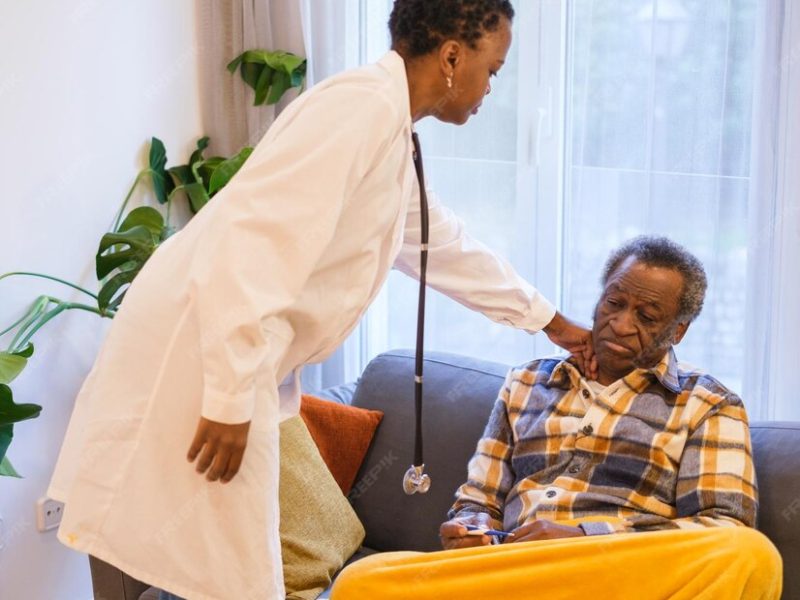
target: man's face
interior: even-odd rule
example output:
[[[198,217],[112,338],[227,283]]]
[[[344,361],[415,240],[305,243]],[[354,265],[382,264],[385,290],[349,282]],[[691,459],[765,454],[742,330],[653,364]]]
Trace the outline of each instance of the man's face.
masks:
[[[593,344],[598,362],[600,383],[607,385],[626,375],[636,368],[649,368],[655,366],[663,357],[670,347],[680,341],[688,328],[688,323],[678,322],[679,299],[683,288],[683,276],[674,269],[646,266],[632,256],[624,260],[609,277],[595,310],[593,329]]]

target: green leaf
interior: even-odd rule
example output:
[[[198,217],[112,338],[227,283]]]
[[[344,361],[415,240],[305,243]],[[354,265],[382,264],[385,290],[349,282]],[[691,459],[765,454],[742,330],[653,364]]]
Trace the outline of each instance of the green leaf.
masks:
[[[13,394],[11,388],[4,384],[0,384],[0,427],[9,425],[18,422],[38,417],[42,409],[41,406],[34,404],[15,404],[13,401]]]
[[[189,200],[191,210],[196,214],[198,212],[207,204],[210,198],[203,184],[198,182],[194,182],[184,186],[183,189],[186,193]]]
[[[192,170],[195,176],[195,180],[202,183],[206,191],[209,187],[212,174],[217,167],[226,160],[225,157],[214,156],[192,165]]]
[[[183,165],[171,167],[168,172],[173,178],[179,186],[194,182],[194,176],[189,164]]]
[[[250,147],[245,147],[236,155],[219,164],[214,170],[211,176],[208,192],[209,196],[213,196],[218,190],[225,186],[238,171],[254,150]]]
[[[149,155],[149,163],[153,183],[154,191],[160,204],[166,203],[170,192],[174,189],[174,183],[165,169],[167,159],[166,150],[162,141],[155,137],[152,137]]]
[[[241,76],[247,85],[254,89],[256,95],[254,105],[271,104],[276,104],[288,89],[302,86],[305,79],[307,64],[306,59],[291,53],[282,51],[248,50],[229,63],[227,67],[232,74],[239,66]]]
[[[190,166],[197,162],[203,159],[203,152],[208,146],[210,142],[210,138],[208,136],[204,136],[197,141],[197,147],[190,157],[189,162]]]
[[[13,477],[17,478],[21,478],[21,477],[14,468],[13,466],[5,455],[0,462],[0,476]]]
[[[129,285],[135,278],[141,269],[140,264],[132,267],[121,268],[119,272],[109,279],[102,287],[98,295],[98,307],[102,310],[116,310],[120,304],[127,290],[127,288],[118,294],[119,290],[124,286]]]
[[[255,63],[242,63],[240,73],[245,83],[255,91],[257,91],[258,83],[264,72],[270,70],[266,65]]]
[[[146,213],[140,213],[136,220],[142,222],[118,233],[107,233],[101,240],[96,257],[96,272],[98,279],[102,280],[116,269],[120,271],[105,283],[98,294],[98,307],[102,310],[116,308],[121,301],[125,291],[118,295],[120,289],[132,281],[159,245],[163,228],[163,218],[159,229],[156,224]],[[151,209],[162,218],[157,211]]]
[[[9,446],[13,438],[13,425],[0,425],[0,457],[5,458],[6,453]]]
[[[267,98],[274,80],[278,73],[270,67],[265,66],[262,70],[261,74],[254,88],[255,92],[254,106],[258,106],[263,104]]]
[[[237,68],[242,63],[245,53],[242,53],[231,61],[226,67],[230,73],[234,73]]]
[[[6,352],[0,352],[0,384],[7,384],[14,380],[24,369],[27,364],[27,358],[23,356]]]
[[[197,181],[192,170],[192,166],[204,159],[203,155],[203,151],[208,147],[210,140],[209,136],[204,136],[197,141],[197,147],[192,154],[187,164],[171,167],[167,172],[171,175],[173,179],[179,186],[189,184]]]
[[[29,358],[33,355],[34,351],[34,346],[32,343],[28,343],[24,348],[12,354],[25,358]]]
[[[164,219],[160,212],[153,207],[139,207],[131,211],[122,223],[118,229],[118,233],[127,231],[137,226],[142,226],[146,228],[156,237],[160,236],[165,224]]]
[[[120,268],[130,261],[143,263],[152,253],[155,249],[156,243],[152,232],[146,227],[142,225],[137,225],[123,232],[105,234],[101,239],[100,245],[96,259],[96,272],[98,279],[102,279],[109,275],[115,268]],[[114,246],[118,246],[112,253],[102,254]]]
[[[272,83],[272,87],[266,101],[267,105],[272,105],[277,103],[283,95],[291,86],[291,82],[290,75],[281,71],[276,71]]]

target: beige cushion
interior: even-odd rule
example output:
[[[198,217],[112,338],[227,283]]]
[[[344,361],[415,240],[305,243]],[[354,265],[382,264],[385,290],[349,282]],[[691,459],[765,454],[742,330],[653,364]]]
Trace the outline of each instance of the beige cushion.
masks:
[[[365,536],[364,528],[325,464],[301,417],[295,416],[280,425],[280,529],[286,597],[293,600],[313,600],[330,585],[332,577],[357,550]]]

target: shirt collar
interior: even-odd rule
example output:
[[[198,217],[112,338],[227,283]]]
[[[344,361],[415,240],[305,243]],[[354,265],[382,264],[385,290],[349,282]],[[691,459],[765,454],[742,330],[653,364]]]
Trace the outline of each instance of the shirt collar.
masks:
[[[390,50],[379,60],[377,64],[387,71],[395,85],[395,90],[398,96],[398,108],[401,112],[408,120],[410,125],[411,118],[410,109],[410,92],[404,58],[394,50]]]
[[[648,369],[636,369],[632,371],[623,378],[628,386],[640,393],[651,383],[653,378],[669,391],[676,393],[681,391],[678,373],[678,362],[672,346],[657,365]],[[582,376],[578,369],[566,358],[555,367],[547,383],[548,387],[558,387],[566,389],[572,388],[579,389]]]

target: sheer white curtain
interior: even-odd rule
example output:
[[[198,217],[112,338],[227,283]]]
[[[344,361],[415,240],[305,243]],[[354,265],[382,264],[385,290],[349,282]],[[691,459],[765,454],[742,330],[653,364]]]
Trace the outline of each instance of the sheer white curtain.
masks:
[[[567,3],[567,105],[565,157],[565,230],[563,252],[564,307],[569,315],[589,320],[600,289],[598,278],[609,251],[638,234],[663,234],[684,245],[703,261],[710,282],[704,309],[676,350],[679,358],[709,372],[740,393],[745,365],[744,357],[748,195],[750,182],[750,140],[757,2],[753,0],[624,0],[577,0]]]
[[[310,87],[322,80],[344,70],[358,66],[363,60],[361,27],[362,17],[362,2],[358,0],[338,0],[334,3],[327,0],[295,0],[299,10],[302,27],[305,55],[308,59],[307,86]],[[320,364],[306,366],[301,377],[304,392],[312,392],[357,379],[365,364],[361,350],[361,330],[357,330],[329,359]]]
[[[800,338],[800,168],[800,13],[800,7],[795,0],[764,0],[759,3],[757,57],[757,94],[753,120],[753,176],[750,190],[748,288],[745,387],[745,397],[759,398],[750,410],[753,417],[761,419],[800,420],[800,400],[795,397],[797,386],[796,377],[799,365],[797,343]]]
[[[244,146],[257,144],[281,109],[298,93],[291,89],[277,106],[253,106],[253,92],[242,80],[238,74],[230,74],[225,67],[234,57],[249,49],[284,50],[303,55],[304,47],[299,8],[296,0],[206,0],[197,4],[197,57],[200,68],[200,95],[204,132],[211,137],[210,153],[229,155],[239,151]]]
[[[516,3],[515,38],[507,63],[480,115],[461,129],[427,119],[419,124],[430,184],[465,221],[471,233],[505,256],[569,315],[588,321],[599,290],[598,275],[610,249],[639,233],[665,234],[685,245],[705,262],[710,284],[705,310],[678,349],[680,359],[699,365],[742,394],[753,418],[800,419],[800,404],[791,396],[792,376],[798,365],[793,341],[800,338],[800,209],[798,183],[800,8],[791,0],[557,0]],[[313,81],[378,57],[390,47],[386,25],[392,0],[300,0]],[[354,378],[373,355],[392,347],[414,347],[416,282],[394,273],[359,329],[324,367],[326,384]],[[434,292],[429,296],[426,347],[520,363],[553,348],[530,336],[492,323]]]

